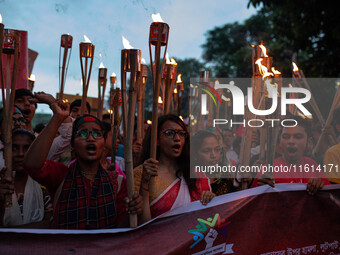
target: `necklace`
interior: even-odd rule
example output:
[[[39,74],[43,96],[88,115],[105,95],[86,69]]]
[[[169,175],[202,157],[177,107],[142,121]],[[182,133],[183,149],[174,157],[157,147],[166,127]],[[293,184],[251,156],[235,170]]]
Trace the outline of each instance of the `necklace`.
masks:
[[[84,176],[94,176],[98,173],[87,173],[82,170],[81,169],[81,174]]]

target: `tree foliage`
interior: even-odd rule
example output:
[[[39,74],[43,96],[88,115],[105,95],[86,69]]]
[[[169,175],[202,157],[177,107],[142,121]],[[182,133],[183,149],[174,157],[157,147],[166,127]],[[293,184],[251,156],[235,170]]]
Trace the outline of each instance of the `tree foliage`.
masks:
[[[282,72],[283,77],[292,77],[292,60],[294,60],[303,71],[306,77],[340,77],[340,63],[339,59],[340,53],[340,17],[333,1],[309,0],[280,0],[276,1],[264,0],[249,0],[248,6],[252,5],[258,9],[257,13],[241,23],[236,22],[213,28],[206,33],[206,41],[203,45],[203,58],[212,68],[216,77],[251,77],[252,73],[251,66],[251,49],[250,44],[258,44],[262,41],[268,50],[268,54],[273,57],[273,66]],[[312,92],[323,113],[327,115],[332,100],[325,100],[325,98],[333,98],[335,91],[335,86],[312,86]]]
[[[308,1],[298,0],[278,1],[262,0],[250,0],[249,4],[259,8],[258,12],[241,24],[236,22],[209,30],[206,35],[206,42],[203,46],[203,58],[212,66],[216,76],[243,77],[249,77],[251,73],[249,62],[251,59],[251,51],[250,44],[259,44],[262,40],[268,48],[269,54],[274,57],[274,66],[281,71],[285,77],[291,76],[291,61],[293,57],[307,77],[339,77],[340,73],[340,62],[338,58],[340,54],[340,19],[337,9],[332,1],[328,1],[312,0]]]

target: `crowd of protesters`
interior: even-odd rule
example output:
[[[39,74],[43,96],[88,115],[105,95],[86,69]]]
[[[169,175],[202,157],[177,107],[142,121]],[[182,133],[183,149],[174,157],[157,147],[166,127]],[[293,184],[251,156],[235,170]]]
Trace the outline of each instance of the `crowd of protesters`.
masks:
[[[15,105],[13,109],[12,160],[13,176],[4,176],[6,168],[3,155],[4,145],[0,143],[0,221],[1,227],[81,229],[93,229],[129,227],[128,214],[138,214],[138,225],[143,223],[168,211],[198,199],[205,206],[216,196],[240,190],[242,181],[249,188],[267,184],[274,187],[276,183],[306,183],[308,194],[313,195],[325,185],[340,182],[340,173],[323,169],[316,176],[311,174],[282,176],[250,175],[242,178],[232,173],[210,176],[202,173],[192,178],[190,162],[203,166],[225,165],[240,166],[242,139],[240,130],[211,128],[191,134],[182,119],[172,114],[159,116],[157,131],[157,159],[150,158],[151,127],[146,128],[143,143],[134,139],[133,147],[134,177],[134,195],[128,198],[123,149],[124,145],[124,136],[118,135],[115,162],[111,161],[112,147],[112,136],[110,114],[104,114],[102,121],[91,114],[91,106],[87,103],[86,111],[82,116],[80,110],[81,100],[76,100],[70,104],[57,100],[51,95],[42,92],[34,93],[26,89],[17,89],[15,95]],[[274,165],[314,166],[315,170],[320,165],[340,165],[340,144],[331,146],[325,142],[322,155],[314,159],[312,152],[322,131],[322,127],[308,120],[293,115],[298,124],[294,127],[283,127],[279,132]],[[54,114],[49,122],[32,127],[32,121],[38,104],[48,104]],[[334,113],[334,126],[324,131],[336,141],[340,132],[340,109]],[[255,133],[252,138],[251,164],[265,164],[258,157],[259,136]],[[6,208],[5,195],[12,195],[12,205]],[[153,189],[149,188],[153,179]]]

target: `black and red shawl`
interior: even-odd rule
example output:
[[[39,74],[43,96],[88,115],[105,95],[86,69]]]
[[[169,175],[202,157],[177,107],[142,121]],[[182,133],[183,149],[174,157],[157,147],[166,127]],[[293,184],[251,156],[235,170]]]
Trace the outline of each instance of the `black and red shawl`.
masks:
[[[54,227],[64,229],[91,229],[114,228],[116,227],[117,214],[115,203],[117,187],[118,186],[116,173],[114,171],[112,180],[106,171],[100,166],[95,177],[92,187],[90,201],[87,197],[84,183],[80,168],[77,162],[71,165],[65,178],[55,210],[54,217]]]

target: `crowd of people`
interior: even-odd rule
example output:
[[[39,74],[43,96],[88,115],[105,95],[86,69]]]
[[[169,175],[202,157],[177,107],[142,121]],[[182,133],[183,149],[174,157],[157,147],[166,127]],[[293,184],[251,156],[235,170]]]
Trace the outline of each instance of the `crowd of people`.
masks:
[[[123,149],[124,145],[124,136],[118,136],[114,163],[111,159],[112,149],[112,133],[110,115],[104,113],[102,121],[91,114],[91,107],[88,103],[84,115],[80,112],[81,100],[76,100],[70,104],[57,100],[51,95],[42,92],[34,93],[26,89],[18,89],[15,93],[15,105],[13,109],[12,158],[13,176],[4,176],[6,168],[3,155],[4,145],[0,142],[0,227],[79,229],[95,229],[129,227],[129,214],[137,215],[139,225],[168,211],[194,201],[200,201],[204,206],[217,196],[241,190],[241,182],[246,183],[247,188],[268,184],[274,187],[276,183],[306,183],[308,194],[313,195],[325,185],[333,183],[340,183],[340,173],[324,169],[316,175],[308,173],[296,175],[292,172],[289,176],[265,175],[251,175],[240,178],[232,173],[211,176],[200,173],[193,179],[190,162],[201,166],[228,165],[239,167],[241,139],[239,130],[210,128],[191,134],[182,119],[172,114],[159,116],[157,131],[157,156],[155,160],[150,156],[151,126],[146,128],[143,143],[134,138],[133,147],[134,179],[134,194],[128,198]],[[340,145],[329,146],[325,141],[323,155],[313,158],[312,151],[322,131],[320,126],[300,117],[292,116],[299,124],[294,127],[282,127],[279,134],[274,165],[314,166],[316,168],[321,165],[338,165],[340,160]],[[32,121],[38,104],[48,104],[54,114],[46,125],[37,125],[33,130]],[[251,164],[264,164],[258,157],[259,136],[252,136]],[[340,132],[340,110],[334,113],[334,126],[325,131],[336,140]],[[9,194],[12,198],[12,204],[6,207],[5,198]],[[2,123],[2,111],[0,118]]]

